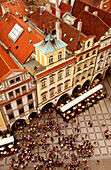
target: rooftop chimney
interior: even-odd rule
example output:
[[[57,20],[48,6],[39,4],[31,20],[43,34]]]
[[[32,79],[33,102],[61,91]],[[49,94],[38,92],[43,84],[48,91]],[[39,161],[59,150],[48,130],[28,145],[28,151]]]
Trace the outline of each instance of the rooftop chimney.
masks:
[[[56,8],[56,17],[60,18],[60,9],[58,8]]]
[[[77,25],[77,28],[80,32],[82,29],[82,21],[80,20]]]
[[[15,5],[14,0],[11,0],[12,4]]]
[[[94,11],[93,14],[93,15],[97,16],[98,15],[98,11]]]
[[[56,32],[57,38],[62,40],[62,29],[60,28],[60,24],[59,20],[57,20],[56,25]]]
[[[65,2],[67,5],[68,1],[69,0],[64,0],[64,4]]]
[[[101,0],[100,7],[100,9],[103,9],[103,6],[104,0]]]
[[[45,7],[47,11],[50,11],[48,12],[52,13],[51,4],[47,3]]]
[[[89,10],[89,6],[85,6],[85,9],[84,10],[88,12]]]
[[[44,14],[43,13],[43,6],[41,6],[40,9],[40,15]]]
[[[56,8],[59,8],[59,0],[56,0]]]

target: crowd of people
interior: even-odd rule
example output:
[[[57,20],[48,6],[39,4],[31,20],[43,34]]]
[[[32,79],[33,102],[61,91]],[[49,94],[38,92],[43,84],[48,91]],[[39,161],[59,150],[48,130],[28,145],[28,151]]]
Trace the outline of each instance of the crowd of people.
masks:
[[[79,128],[80,123],[79,122],[78,123],[76,118],[72,120],[75,124],[75,132],[76,133],[72,134],[65,135],[62,129],[68,127],[68,123],[62,125],[57,123],[53,118],[54,118],[53,114],[53,110],[49,109],[48,111],[49,113],[47,116],[47,120],[45,124],[41,124],[39,120],[37,124],[36,123],[32,123],[32,118],[28,126],[28,134],[23,133],[23,137],[20,140],[21,144],[22,144],[17,153],[12,157],[10,169],[17,169],[22,168],[20,169],[27,167],[32,161],[34,164],[34,170],[44,169],[45,170],[51,170],[56,169],[59,167],[61,167],[68,170],[77,169],[85,170],[88,169],[90,170],[90,168],[87,164],[88,158],[92,156],[94,150],[93,146],[87,138],[87,133],[86,135],[82,137],[83,142],[82,144],[78,144],[78,139],[80,127]],[[50,135],[53,131],[58,139],[56,143],[54,143],[54,137]],[[40,147],[42,150],[42,152],[47,154],[47,156],[46,157],[42,156],[41,152],[40,151]],[[42,117],[37,118],[40,120],[41,118]],[[82,161],[79,161],[81,157]]]

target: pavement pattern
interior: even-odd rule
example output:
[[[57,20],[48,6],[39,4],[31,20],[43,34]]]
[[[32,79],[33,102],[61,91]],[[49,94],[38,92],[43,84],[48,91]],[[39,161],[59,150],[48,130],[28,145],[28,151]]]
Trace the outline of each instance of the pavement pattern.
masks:
[[[79,134],[77,141],[78,144],[82,144],[82,137],[85,137],[86,133],[87,135],[87,140],[91,141],[91,145],[92,143],[94,147],[94,154],[93,156],[89,158],[89,164],[91,165],[91,169],[100,170],[98,169],[110,170],[111,164],[111,138],[107,139],[106,138],[103,131],[108,130],[110,134],[111,132],[111,102],[109,98],[108,97],[109,96],[111,96],[111,76],[107,76],[101,83],[102,83],[107,94],[108,95],[105,99],[100,100],[97,104],[95,104],[87,110],[83,112],[76,117],[76,122],[78,122],[79,120],[80,126],[79,124],[80,129]],[[65,135],[75,134],[75,127],[78,125],[70,120],[67,127],[63,125],[67,125],[66,124],[61,117],[57,114],[55,110],[54,109],[54,114],[53,112],[54,117],[53,119],[57,122],[55,123],[61,124],[61,132]],[[51,132],[46,132],[48,133],[50,137],[46,139],[48,144],[49,142],[51,147],[58,145],[58,147],[60,147],[58,143],[58,137],[55,136],[55,131],[49,131]],[[9,166],[10,162],[10,157],[12,157],[13,156],[9,156],[0,160],[0,170],[7,170]],[[18,131],[15,134],[18,139],[21,137],[22,139],[23,134],[29,134],[27,126],[24,130]],[[39,153],[45,158],[49,157],[48,156],[48,152],[43,150],[42,147],[39,147]],[[40,122],[41,124],[45,124],[47,121],[47,114],[44,114],[41,119]],[[34,164],[35,163],[30,163],[25,169],[27,170],[30,168],[31,170]],[[94,163],[97,159],[102,160],[104,160],[99,163],[102,165],[98,165]],[[70,156],[72,151],[68,150],[63,152],[68,153]],[[91,123],[92,121],[92,127],[89,127],[88,123],[90,119]],[[32,120],[36,123],[39,123],[39,119],[36,119]],[[106,123],[106,126],[101,126],[101,123]],[[51,138],[51,135],[54,139],[53,143],[50,138]],[[42,134],[41,133],[40,138],[44,135]],[[108,168],[108,162],[110,166]],[[97,142],[94,144],[95,140]],[[39,140],[38,137],[37,140]]]

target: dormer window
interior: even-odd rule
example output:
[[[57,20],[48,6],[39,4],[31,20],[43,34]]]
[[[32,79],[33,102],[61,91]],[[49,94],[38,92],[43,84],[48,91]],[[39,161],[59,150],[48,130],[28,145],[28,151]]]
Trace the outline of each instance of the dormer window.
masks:
[[[52,64],[53,62],[53,56],[52,54],[49,58],[49,64]]]
[[[61,60],[62,58],[62,54],[61,50],[58,54],[58,60]]]

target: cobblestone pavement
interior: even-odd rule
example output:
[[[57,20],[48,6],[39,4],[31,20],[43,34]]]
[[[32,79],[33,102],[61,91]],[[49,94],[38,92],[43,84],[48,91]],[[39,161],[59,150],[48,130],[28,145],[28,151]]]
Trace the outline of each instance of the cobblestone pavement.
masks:
[[[111,137],[110,139],[106,139],[104,135],[104,131],[108,129],[110,134],[111,132],[111,102],[109,98],[107,96],[106,98],[100,101],[96,104],[95,104],[87,110],[78,115],[76,118],[80,123],[80,129],[79,136],[77,139],[77,144],[82,144],[82,137],[84,137],[86,133],[87,134],[87,138],[85,139],[89,139],[93,145],[94,147],[94,155],[90,158],[90,162],[92,160],[102,159],[106,159],[111,161]],[[67,128],[62,126],[64,124],[66,124],[60,116],[54,110],[54,119],[57,123],[61,124],[62,129],[61,132],[65,134],[63,135],[75,134],[75,128],[77,124],[74,124],[76,123],[70,121]],[[104,81],[100,82],[104,85],[107,95],[111,96],[111,76],[107,76]],[[49,134],[50,137],[54,137],[54,141],[52,142],[49,137],[46,139],[48,144],[49,143],[52,148],[54,145],[58,145],[59,148],[58,141],[58,137],[55,136],[55,131],[51,131],[46,133]],[[0,168],[1,170],[8,169],[9,161],[10,156],[0,161]],[[43,158],[47,158],[48,156],[48,151],[44,152],[41,146],[39,149],[40,156],[41,155],[45,157]],[[16,136],[19,138],[22,137],[23,133],[29,133],[27,128],[25,128],[24,132],[21,131],[17,132]],[[41,124],[45,124],[47,121],[47,113],[46,115],[44,114],[40,121]],[[89,127],[88,123],[89,119],[92,123],[92,127]],[[64,152],[69,154],[70,155],[71,155],[72,151],[64,151]],[[106,123],[106,126],[101,126],[101,123]],[[26,168],[25,169],[29,170],[29,167],[33,165],[33,163]],[[37,121],[39,120],[35,119],[35,123],[37,123]],[[98,169],[99,170],[97,166],[94,170]],[[97,141],[95,145],[94,142],[94,141]],[[43,134],[41,134],[40,139],[42,135],[43,137]],[[91,165],[93,166],[93,162]],[[111,169],[107,169],[105,170],[109,170]]]

